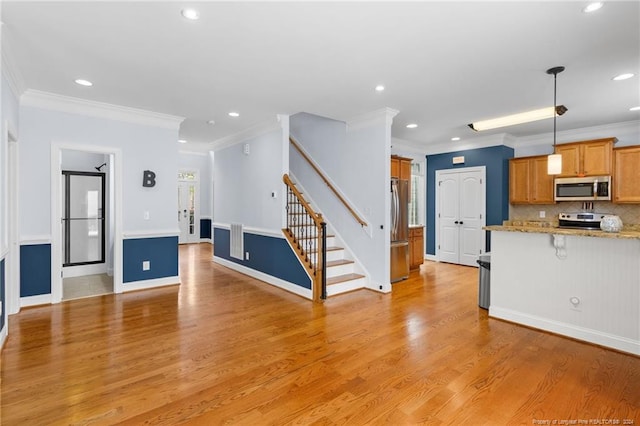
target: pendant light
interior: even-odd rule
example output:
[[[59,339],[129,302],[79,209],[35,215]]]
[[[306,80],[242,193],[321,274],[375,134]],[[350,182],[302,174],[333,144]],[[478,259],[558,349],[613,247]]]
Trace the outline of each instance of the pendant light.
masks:
[[[563,106],[557,107],[557,74],[565,70],[565,66],[558,66],[548,69],[545,73],[554,75],[554,113],[553,117],[554,121],[553,140],[553,153],[548,156],[548,175],[557,175],[561,173],[562,169],[562,154],[555,154],[556,142],[556,117],[565,113],[567,109]]]

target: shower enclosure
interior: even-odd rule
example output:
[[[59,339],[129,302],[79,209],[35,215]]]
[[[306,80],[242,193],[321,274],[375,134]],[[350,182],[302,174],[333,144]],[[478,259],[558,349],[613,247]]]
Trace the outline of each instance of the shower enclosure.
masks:
[[[70,266],[105,263],[105,218],[104,214],[105,196],[105,173],[69,171],[63,171],[63,190],[64,196],[62,225],[63,235],[63,266]]]

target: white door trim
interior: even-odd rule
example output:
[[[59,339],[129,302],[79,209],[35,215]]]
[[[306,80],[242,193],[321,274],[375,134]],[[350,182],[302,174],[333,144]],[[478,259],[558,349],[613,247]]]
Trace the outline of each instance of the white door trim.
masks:
[[[440,251],[439,247],[440,239],[440,220],[439,216],[440,196],[440,191],[438,183],[442,175],[453,174],[457,174],[467,172],[480,172],[483,184],[485,190],[483,194],[482,201],[483,211],[482,216],[482,223],[486,224],[486,166],[477,166],[475,167],[470,167],[450,169],[443,169],[434,171],[436,175],[435,196],[435,260],[440,262]],[[484,252],[486,245],[486,232],[481,230],[481,237],[480,246],[482,251]]]
[[[177,181],[178,185],[185,182],[195,184],[195,196],[194,223],[194,236],[187,235],[186,240],[187,241],[183,240],[183,243],[193,243],[200,242],[200,221],[201,217],[200,210],[200,170],[191,168],[182,168],[177,171],[180,173],[193,173],[196,178],[192,180],[184,179],[178,179]],[[179,235],[179,240],[181,239]],[[182,230],[179,231],[182,233]]]
[[[51,143],[51,242],[51,284],[52,290],[51,303],[59,303],[62,299],[62,227],[61,223],[62,217],[62,173],[61,160],[62,150],[73,150],[103,154],[113,155],[115,172],[113,177],[114,187],[114,200],[110,200],[115,207],[113,259],[114,263],[113,278],[113,293],[119,293],[123,292],[122,241],[122,201],[123,187],[122,178],[123,174],[122,167],[122,150],[118,148],[77,144]]]
[[[18,185],[18,151],[19,147],[17,139],[8,121],[5,122],[7,149],[7,162],[6,166],[7,174],[7,197],[8,203],[7,214],[7,235],[8,251],[5,266],[5,277],[7,278],[5,282],[5,301],[6,311],[5,315],[18,313],[20,309],[20,270],[19,266],[20,256],[19,238]]]

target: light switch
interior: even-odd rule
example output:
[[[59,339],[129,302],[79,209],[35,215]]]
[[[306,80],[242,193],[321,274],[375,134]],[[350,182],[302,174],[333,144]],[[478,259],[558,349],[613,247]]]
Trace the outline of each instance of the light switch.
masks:
[[[149,211],[144,211],[144,218],[145,220],[149,220],[150,218],[150,216]]]

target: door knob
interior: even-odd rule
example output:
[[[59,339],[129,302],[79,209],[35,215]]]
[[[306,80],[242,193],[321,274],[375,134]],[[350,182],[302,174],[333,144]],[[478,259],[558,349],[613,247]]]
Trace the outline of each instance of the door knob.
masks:
[[[463,221],[460,221],[459,224],[462,225],[463,223]]]
[[[453,223],[458,224],[459,224],[459,221],[456,221]]]

